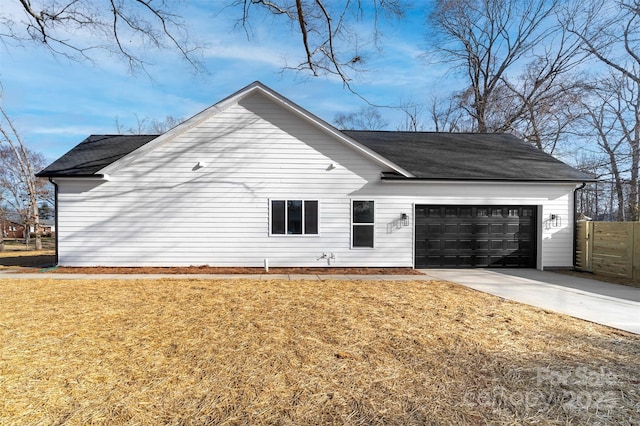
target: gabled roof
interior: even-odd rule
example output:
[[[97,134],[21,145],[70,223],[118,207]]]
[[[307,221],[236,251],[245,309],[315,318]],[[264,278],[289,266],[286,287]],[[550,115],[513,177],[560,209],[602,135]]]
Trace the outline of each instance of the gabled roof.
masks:
[[[280,106],[334,138],[350,148],[355,150],[384,167],[404,176],[411,176],[408,172],[361,144],[348,137],[332,126],[303,108],[258,81],[256,81],[181,123],[152,141],[127,155],[120,160],[110,164],[103,169],[101,173],[110,174],[152,151],[156,147],[169,142],[176,137],[195,127],[225,110],[231,106],[237,104],[243,99],[254,94],[260,94]]]
[[[159,135],[91,135],[72,149],[36,175],[40,177],[77,177],[98,176],[97,172],[121,158],[156,138]]]
[[[509,134],[410,132],[386,131],[342,131],[347,135],[415,175],[412,179],[437,180],[479,180],[512,181],[562,181],[573,182],[594,181],[593,177],[571,167],[516,137]],[[406,177],[396,174],[384,174],[386,179],[407,179]]]
[[[383,174],[383,179],[467,180],[583,182],[595,179],[563,163],[509,134],[492,134],[374,131],[340,131],[261,83],[255,82],[190,118],[162,135],[92,135],[39,173],[38,177],[103,177],[100,173],[110,173],[161,144],[165,143],[237,102],[244,97],[257,92],[271,99],[363,155],[383,165],[385,170],[394,170]]]

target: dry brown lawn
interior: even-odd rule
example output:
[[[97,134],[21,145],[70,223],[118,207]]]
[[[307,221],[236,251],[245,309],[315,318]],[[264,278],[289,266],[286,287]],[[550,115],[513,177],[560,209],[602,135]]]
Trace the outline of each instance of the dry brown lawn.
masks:
[[[445,282],[344,281],[170,280],[0,280],[0,425],[47,424],[171,425],[236,424],[640,424],[640,337],[496,298]]]

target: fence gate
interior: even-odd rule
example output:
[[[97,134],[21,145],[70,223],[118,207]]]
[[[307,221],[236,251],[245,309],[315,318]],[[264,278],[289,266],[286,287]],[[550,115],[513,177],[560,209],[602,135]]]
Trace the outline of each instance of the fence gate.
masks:
[[[576,261],[576,269],[604,275],[621,277],[631,279],[640,286],[640,223],[636,222],[578,222],[577,228]]]

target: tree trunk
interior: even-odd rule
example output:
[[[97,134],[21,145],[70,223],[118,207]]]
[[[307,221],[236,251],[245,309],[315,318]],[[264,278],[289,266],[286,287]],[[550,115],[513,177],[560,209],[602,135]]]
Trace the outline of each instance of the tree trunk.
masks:
[[[613,177],[613,182],[615,194],[616,194],[618,211],[616,216],[618,221],[625,221],[625,202],[623,182],[620,172],[618,168],[616,157],[614,152],[610,150],[607,150],[611,164],[611,169]]]
[[[633,221],[639,221],[639,182],[640,152],[640,117],[638,117],[636,123],[634,131],[634,137],[632,143],[632,159],[630,179],[630,189],[629,200],[630,220]]]
[[[473,89],[475,90],[474,97],[474,105],[473,105],[477,128],[477,133],[487,133],[488,129],[486,119],[487,112],[486,105],[486,93],[484,94],[479,93],[478,89]]]
[[[39,211],[37,203],[37,199],[33,199],[32,210],[34,228],[35,238],[35,250],[42,250],[41,232],[39,215]]]

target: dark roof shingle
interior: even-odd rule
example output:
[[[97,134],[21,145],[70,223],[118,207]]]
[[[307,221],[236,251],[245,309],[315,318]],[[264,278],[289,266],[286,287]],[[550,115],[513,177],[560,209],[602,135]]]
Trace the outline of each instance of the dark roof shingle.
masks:
[[[592,177],[567,165],[510,134],[453,133],[344,130],[343,133],[409,172],[419,179],[444,180],[494,180],[517,181],[593,181]],[[36,175],[40,177],[71,177],[94,176],[103,168],[155,139],[159,135],[92,135]],[[400,174],[384,174],[386,179],[404,179]]]
[[[382,131],[360,131],[346,130],[342,132],[420,179],[447,180],[490,180],[523,181],[593,181],[592,177],[571,167],[514,136],[509,134],[449,133]]]
[[[139,148],[157,137],[159,135],[91,135],[57,160],[37,174],[38,177],[70,177],[93,176],[101,169]]]

